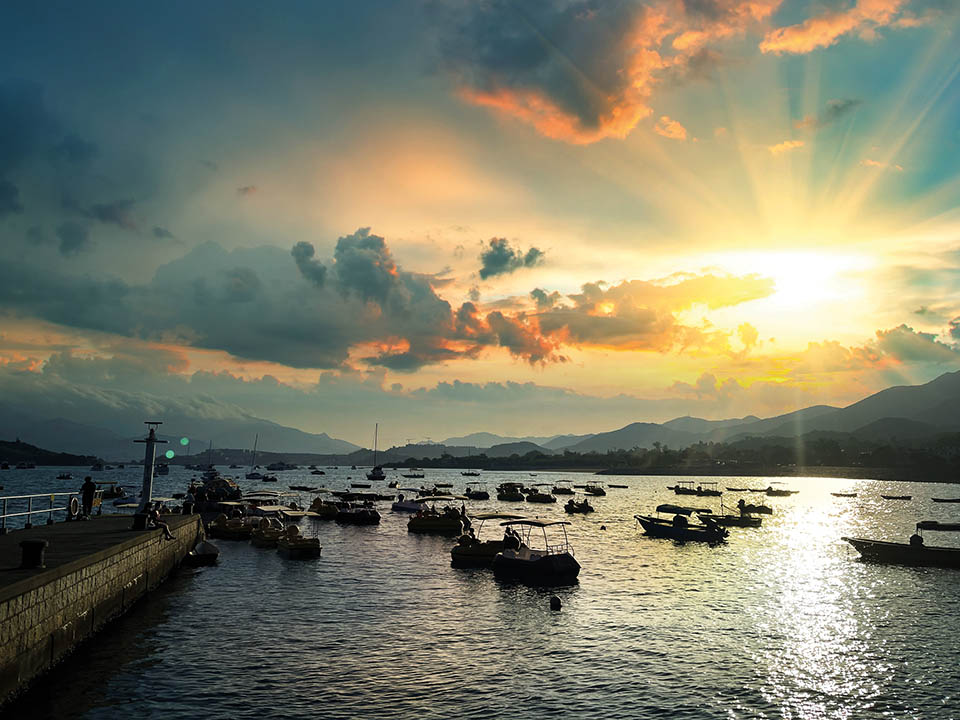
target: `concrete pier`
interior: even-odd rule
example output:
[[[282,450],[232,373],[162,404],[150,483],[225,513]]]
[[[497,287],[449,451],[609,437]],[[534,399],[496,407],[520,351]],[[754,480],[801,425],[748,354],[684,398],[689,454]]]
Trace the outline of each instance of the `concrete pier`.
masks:
[[[164,519],[176,540],[165,540],[161,530],[132,530],[132,516],[100,516],[88,521],[72,521],[15,532],[0,537],[0,706],[111,620],[123,613],[150,589],[155,588],[174,570],[201,537],[202,529],[199,516],[165,515]],[[27,540],[47,540],[44,568],[21,568],[21,542]]]

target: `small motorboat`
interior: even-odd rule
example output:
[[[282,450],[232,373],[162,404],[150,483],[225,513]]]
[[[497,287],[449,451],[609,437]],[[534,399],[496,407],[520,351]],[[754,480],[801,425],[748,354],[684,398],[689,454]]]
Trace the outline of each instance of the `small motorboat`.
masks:
[[[220,553],[219,549],[211,543],[205,540],[200,542],[184,556],[183,563],[189,567],[211,566],[216,564]]]
[[[800,491],[787,489],[775,488],[770,486],[764,490],[765,494],[769,497],[787,497],[797,493]]]
[[[514,581],[534,585],[566,585],[575,583],[581,567],[574,555],[566,534],[565,527],[571,523],[567,521],[545,521],[521,519],[504,521],[501,526],[514,530],[512,547],[505,546],[503,550],[495,556],[492,564],[496,579]],[[531,547],[530,534],[535,527],[543,531],[544,549],[535,549]],[[547,537],[546,531],[547,527],[560,527],[563,531],[563,541],[551,543]]]
[[[564,483],[558,483],[557,485],[553,486],[551,491],[553,495],[574,495],[575,491],[568,484]]]
[[[854,493],[831,492],[831,495],[835,497],[848,498],[853,497],[857,497],[859,493],[853,492]]]
[[[336,522],[341,524],[364,525],[370,525],[379,524],[381,519],[380,513],[370,504],[357,505],[346,503],[344,507],[340,507],[336,516]]]
[[[56,479],[61,480],[68,480],[72,479],[72,475],[69,473],[61,473],[56,476]]]
[[[260,521],[258,525],[253,531],[250,538],[251,544],[256,547],[268,549],[276,548],[279,539],[284,532],[283,527],[277,519],[264,517]]]
[[[461,471],[461,476],[470,477],[476,477],[480,476],[480,472],[469,470],[467,471]]]
[[[426,475],[423,473],[407,473],[402,475],[403,478],[412,479],[423,479]]]
[[[587,484],[584,488],[584,493],[589,495],[596,496],[605,496],[606,492],[601,485],[597,484]]]
[[[399,494],[396,501],[391,505],[391,510],[395,512],[411,512],[416,513],[426,509],[426,505],[423,498],[410,499],[406,499],[403,494]]]
[[[760,514],[773,515],[773,509],[769,506],[761,504],[756,504],[746,503],[741,499],[737,504],[737,508],[741,515],[751,515]]]
[[[451,566],[459,568],[490,567],[496,555],[504,549],[504,539],[480,540],[481,535],[484,524],[489,520],[516,520],[523,519],[523,516],[517,515],[491,512],[493,513],[482,513],[472,517],[471,519],[479,522],[476,532],[469,531],[459,538],[457,544],[451,550]]]
[[[360,489],[369,489],[372,485],[369,483],[351,483],[350,486],[351,488]]]
[[[549,493],[545,493],[533,488],[531,492],[527,494],[526,499],[527,502],[540,503],[548,504],[549,503],[556,503],[556,497]]]
[[[407,526],[408,532],[418,533],[462,536],[467,524],[465,514],[451,506],[447,506],[440,510],[429,508],[424,508],[409,518]],[[419,498],[425,502],[450,500],[449,495],[429,498]]]
[[[751,492],[752,490],[751,488],[731,487],[726,487],[726,490],[730,492]]]
[[[881,498],[887,500],[898,500],[907,501],[912,500],[912,495],[887,495],[881,494]]]
[[[377,481],[382,481],[386,479],[386,476],[381,465],[375,465],[370,472],[366,473],[366,477],[370,482]],[[370,487],[367,485],[363,487]]]
[[[264,475],[260,478],[262,482],[277,482],[278,480],[279,479],[275,476],[271,475]]]
[[[313,475],[325,475],[325,470],[313,469],[310,474]]]
[[[960,548],[950,547],[926,546],[922,535],[922,531],[960,531],[960,523],[940,523],[936,521],[922,521],[916,524],[916,533],[910,538],[908,543],[900,543],[843,536],[841,539],[853,546],[860,554],[863,561],[890,564],[926,567],[960,568]]]
[[[676,486],[668,486],[667,489],[673,490],[676,495],[688,495],[702,497],[719,497],[723,494],[717,487],[717,482],[702,482],[696,486],[693,481],[677,481]]]
[[[567,502],[564,507],[565,512],[569,514],[586,514],[594,511],[594,509],[586,498],[581,501],[576,501],[571,498]]]
[[[315,537],[311,538],[303,537],[298,526],[290,525],[283,532],[277,541],[276,547],[279,554],[289,559],[312,559],[320,556],[322,549],[319,539]]]
[[[497,489],[497,500],[511,502],[520,502],[525,500],[525,496],[523,492],[523,484],[511,482],[507,482],[499,485]]]
[[[932,498],[932,501],[936,503],[960,503],[960,498]]]
[[[254,523],[243,518],[232,518],[228,519],[226,515],[222,513],[207,525],[207,533],[210,537],[214,538],[230,540],[249,540],[256,526]]]
[[[315,513],[318,519],[331,520],[335,520],[341,508],[339,504],[324,500],[318,497],[314,499],[309,508],[310,512]]]
[[[475,500],[490,500],[490,493],[484,488],[482,484],[476,481],[471,482],[467,482],[464,494],[468,499]]]
[[[696,508],[683,507],[670,504],[663,504],[656,508],[657,516],[641,515],[633,516],[648,536],[679,541],[694,541],[712,543],[724,542],[730,533],[710,518],[708,514],[700,514]],[[687,518],[697,512],[702,524],[692,524]],[[661,518],[658,513],[669,513],[674,515],[672,519]]]
[[[614,484],[608,483],[607,486],[609,488],[622,489],[626,489],[630,486],[619,484]]]

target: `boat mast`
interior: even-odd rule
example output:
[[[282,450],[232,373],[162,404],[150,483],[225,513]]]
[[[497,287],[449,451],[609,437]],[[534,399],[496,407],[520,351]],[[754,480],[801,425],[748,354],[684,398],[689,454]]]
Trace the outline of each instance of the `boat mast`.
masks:
[[[374,454],[374,462],[373,464],[375,468],[377,465],[377,455],[378,433],[378,423],[375,423],[375,431]]]
[[[255,436],[255,442],[251,464],[251,470],[253,470],[255,466],[255,462],[257,451],[258,440],[259,434],[258,436],[258,432]]]

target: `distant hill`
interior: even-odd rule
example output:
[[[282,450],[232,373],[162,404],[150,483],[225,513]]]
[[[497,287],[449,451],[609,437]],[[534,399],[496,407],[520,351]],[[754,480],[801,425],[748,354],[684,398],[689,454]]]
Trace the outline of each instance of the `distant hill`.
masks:
[[[688,416],[677,418],[664,423],[663,426],[674,430],[685,432],[701,434],[710,432],[719,428],[726,428],[744,425],[758,421],[761,419],[753,415],[738,419],[731,419],[714,421]]]
[[[561,436],[529,436],[521,437],[503,436],[487,432],[476,432],[460,437],[453,437],[443,440],[440,444],[453,447],[474,447],[480,449],[486,449],[497,445],[510,443],[525,442],[543,446]]]
[[[685,447],[698,440],[694,434],[671,429],[659,424],[636,422],[615,431],[600,433],[565,448],[575,452],[603,452],[619,449],[629,449],[635,447],[650,448],[656,442],[673,447]]]
[[[49,451],[24,442],[12,441],[0,441],[0,461],[8,463],[12,466],[19,463],[24,462],[45,466],[90,466],[99,459],[93,456],[85,456]]]

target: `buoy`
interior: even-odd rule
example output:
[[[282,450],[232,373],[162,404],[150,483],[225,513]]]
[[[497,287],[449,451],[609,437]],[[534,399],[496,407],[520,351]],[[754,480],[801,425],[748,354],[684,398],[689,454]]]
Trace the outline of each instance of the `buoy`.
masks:
[[[551,610],[555,611],[559,611],[561,608],[561,602],[560,598],[556,596],[552,596],[550,599],[550,604]]]
[[[601,531],[605,531],[606,530],[606,526],[605,525],[601,525],[600,529]]]

